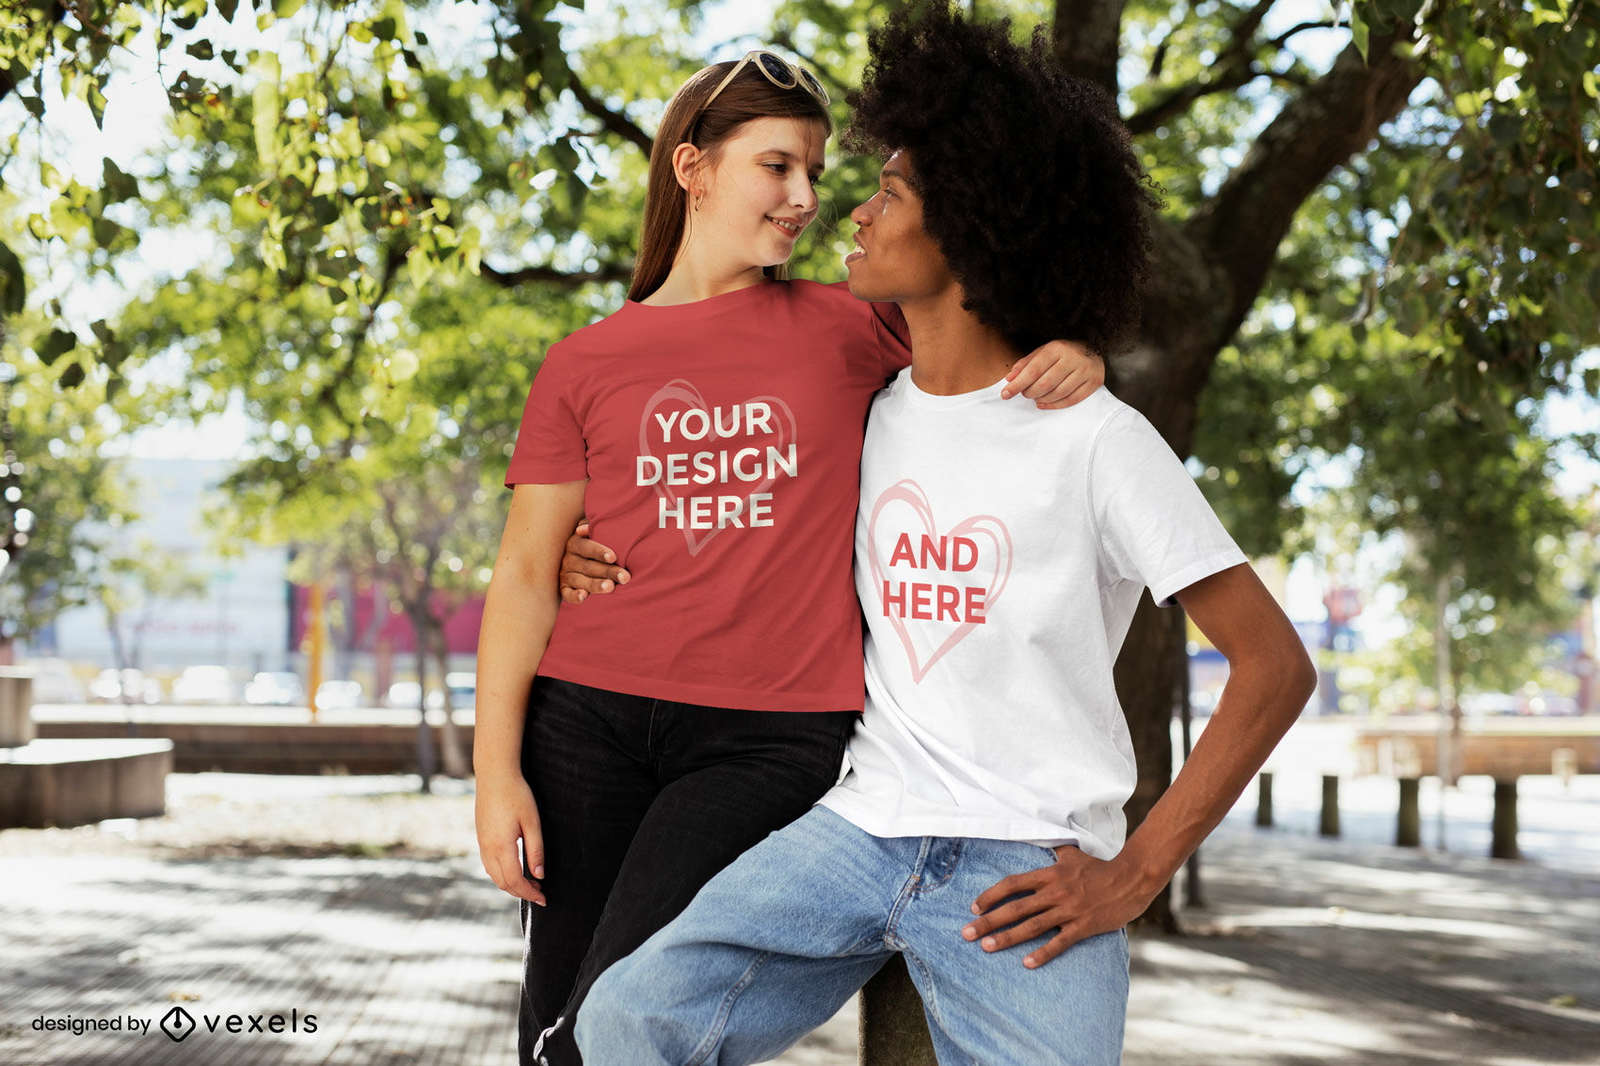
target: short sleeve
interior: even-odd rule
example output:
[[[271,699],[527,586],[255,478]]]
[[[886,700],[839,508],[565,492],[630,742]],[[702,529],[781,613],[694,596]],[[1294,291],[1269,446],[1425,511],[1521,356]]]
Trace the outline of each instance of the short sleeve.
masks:
[[[874,324],[882,360],[885,378],[892,378],[911,363],[911,355],[909,327],[898,305],[891,302],[874,302],[869,305],[874,313]]]
[[[1158,606],[1174,606],[1177,593],[1205,577],[1248,561],[1216,516],[1186,468],[1152,425],[1132,408],[1120,408],[1106,420],[1096,438],[1090,463],[1090,504],[1100,539],[1103,559],[1113,578],[1134,581],[1149,588]]]
[[[586,444],[571,392],[572,373],[571,360],[561,357],[559,344],[550,349],[531,386],[505,480],[507,487],[529,483],[553,485],[587,478]]]

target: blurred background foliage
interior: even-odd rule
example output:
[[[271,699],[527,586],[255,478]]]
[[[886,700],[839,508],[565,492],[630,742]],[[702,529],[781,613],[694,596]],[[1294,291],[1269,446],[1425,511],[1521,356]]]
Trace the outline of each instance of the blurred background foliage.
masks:
[[[667,97],[697,67],[765,42],[793,53],[831,87],[841,128],[872,20],[894,5],[853,0],[778,1],[762,38],[713,39],[717,2],[501,0],[182,0],[158,3],[9,3],[0,14],[0,334],[28,531],[12,513],[2,601],[9,636],[92,594],[93,546],[77,532],[131,513],[104,445],[136,429],[243,407],[256,435],[216,520],[220,535],[293,543],[347,560],[384,550],[406,565],[382,578],[392,587],[482,589],[504,500],[498,488],[529,382],[550,342],[619,306],[630,267],[650,139]],[[959,5],[1048,35],[1064,65],[1111,88],[1166,201],[1144,339],[1112,360],[1120,391],[1169,437],[1247,551],[1317,558],[1329,571],[1363,543],[1398,543],[1390,572],[1420,639],[1432,630],[1441,586],[1458,639],[1501,648],[1457,656],[1464,685],[1498,685],[1527,668],[1508,651],[1570,611],[1577,553],[1555,550],[1594,520],[1593,503],[1554,491],[1560,463],[1596,451],[1596,426],[1555,425],[1549,410],[1566,397],[1600,398],[1596,327],[1600,285],[1600,206],[1595,203],[1600,5],[1582,0],[1056,0]],[[109,100],[154,77],[170,108],[162,141],[129,164],[66,165],[73,112],[104,122]],[[835,281],[851,208],[874,187],[877,160],[834,155],[825,181],[823,217],[799,244],[795,275]],[[1431,676],[1422,651],[1393,655],[1393,680]]]

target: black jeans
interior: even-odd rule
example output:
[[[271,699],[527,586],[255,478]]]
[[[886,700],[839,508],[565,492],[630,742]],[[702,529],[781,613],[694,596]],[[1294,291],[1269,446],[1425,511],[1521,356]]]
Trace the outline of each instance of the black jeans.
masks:
[[[533,684],[524,731],[522,767],[538,807],[545,850],[544,907],[520,903],[524,943],[523,981],[518,1024],[519,1062],[525,1066],[565,1066],[582,1062],[572,1034],[575,1015],[590,986],[608,966],[624,957],[679,914],[708,880],[761,839],[805,813],[836,781],[857,712],[777,712],[722,709],[626,695],[542,677]]]

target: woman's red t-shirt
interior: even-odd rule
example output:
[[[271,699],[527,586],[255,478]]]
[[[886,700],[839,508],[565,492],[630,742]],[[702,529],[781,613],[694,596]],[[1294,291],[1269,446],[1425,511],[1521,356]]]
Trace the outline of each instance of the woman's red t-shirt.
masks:
[[[660,308],[633,302],[551,347],[532,386],[505,483],[557,483],[588,479],[584,503],[594,539],[613,549],[633,580],[613,593],[561,607],[538,674],[620,692],[719,707],[782,711],[859,710],[864,699],[860,615],[852,579],[851,556],[864,425],[872,395],[911,360],[899,308],[856,300],[843,285],[770,281],[706,300]]]

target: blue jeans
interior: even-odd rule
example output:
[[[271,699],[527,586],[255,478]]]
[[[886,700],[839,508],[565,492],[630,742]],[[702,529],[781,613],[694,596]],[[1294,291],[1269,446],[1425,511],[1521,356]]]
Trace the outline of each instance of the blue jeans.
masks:
[[[821,806],[749,851],[707,884],[682,914],[596,981],[578,1018],[577,1039],[586,1062],[594,1066],[754,1063],[774,1057],[833,1015],[894,951],[903,953],[923,1003],[940,1063],[1115,1065],[1120,1059],[1128,989],[1128,943],[1122,930],[1083,940],[1036,971],[1024,968],[1022,958],[1049,936],[991,954],[961,936],[975,898],[1002,878],[1055,862],[1050,850],[1021,842],[960,838],[877,838]]]

